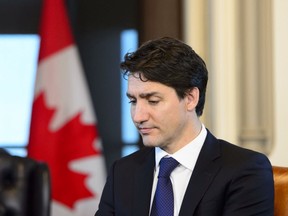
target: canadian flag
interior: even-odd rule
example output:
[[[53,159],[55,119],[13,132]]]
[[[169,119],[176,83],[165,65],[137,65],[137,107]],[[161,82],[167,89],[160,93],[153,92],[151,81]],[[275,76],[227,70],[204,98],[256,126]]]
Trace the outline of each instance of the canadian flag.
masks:
[[[69,23],[68,15],[65,7],[64,0],[44,0],[40,30],[41,44],[40,42],[39,61],[35,87],[35,96],[32,109],[32,115],[28,148],[28,156],[37,160],[44,161],[48,164],[51,176],[52,196],[52,206],[51,210],[52,216],[91,216],[96,212],[106,177],[104,159],[101,152],[101,142],[97,130],[97,126],[87,85],[76,46],[74,41]]]

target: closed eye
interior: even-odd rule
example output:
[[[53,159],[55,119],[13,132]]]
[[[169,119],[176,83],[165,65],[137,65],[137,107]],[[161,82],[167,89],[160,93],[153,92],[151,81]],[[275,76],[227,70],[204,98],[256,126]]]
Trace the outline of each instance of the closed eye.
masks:
[[[159,100],[149,100],[149,102],[148,100],[149,104],[153,105],[157,105],[159,102]]]
[[[133,105],[136,104],[136,100],[130,100],[129,103]]]

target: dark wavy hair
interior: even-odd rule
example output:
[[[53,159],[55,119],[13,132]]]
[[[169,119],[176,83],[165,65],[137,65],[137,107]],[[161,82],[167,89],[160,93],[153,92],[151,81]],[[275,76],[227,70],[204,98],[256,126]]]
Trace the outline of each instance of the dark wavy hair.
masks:
[[[127,53],[124,58],[124,62],[121,62],[120,67],[123,71],[124,79],[131,75],[139,72],[141,81],[149,81],[158,82],[170,87],[174,88],[179,98],[183,99],[188,91],[196,87],[198,88],[200,92],[199,101],[196,107],[196,112],[198,116],[201,116],[203,112],[205,101],[206,88],[208,80],[208,73],[205,62],[203,60],[191,47],[179,40],[168,37],[166,37],[148,41],[139,47],[135,52]]]

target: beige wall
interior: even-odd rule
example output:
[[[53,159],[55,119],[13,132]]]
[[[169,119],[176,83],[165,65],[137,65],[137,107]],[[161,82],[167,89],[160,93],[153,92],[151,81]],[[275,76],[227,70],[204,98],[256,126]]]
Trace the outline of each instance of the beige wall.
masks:
[[[245,147],[259,151],[268,155],[273,165],[288,166],[288,95],[288,68],[286,63],[287,56],[285,52],[288,48],[287,44],[288,32],[287,19],[288,1],[280,0],[183,0],[184,22],[184,40],[189,44],[205,59],[210,72],[207,102],[203,121],[207,127],[211,129],[216,136]]]
[[[273,150],[270,156],[270,158],[273,164],[280,164],[278,165],[288,166],[288,54],[287,56],[288,48],[288,27],[287,23],[288,17],[288,1],[284,0],[273,0],[273,17],[274,21],[273,32],[273,40],[274,48],[273,46],[274,57],[273,78],[275,88],[274,89],[274,111],[273,115],[275,123],[274,137],[275,145],[273,146]]]

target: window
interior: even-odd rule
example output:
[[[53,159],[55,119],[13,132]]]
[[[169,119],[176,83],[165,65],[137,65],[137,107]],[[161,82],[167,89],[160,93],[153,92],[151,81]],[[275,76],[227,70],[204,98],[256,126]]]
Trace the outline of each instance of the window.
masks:
[[[4,148],[14,155],[26,156],[26,148],[29,136],[29,130],[31,114],[31,110],[34,92],[34,82],[37,68],[37,64],[39,45],[39,37],[36,35],[6,35],[0,35],[0,98],[0,148]]]
[[[121,75],[121,98],[122,96],[121,105],[122,115],[121,122],[122,123],[121,128],[122,140],[124,144],[123,148],[122,153],[123,156],[127,155],[133,152],[138,149],[138,146],[134,145],[138,142],[139,136],[138,132],[135,127],[131,119],[129,110],[130,110],[129,100],[126,96],[127,84],[127,80],[125,80]],[[128,52],[132,52],[136,50],[138,46],[138,35],[136,30],[130,29],[132,30],[126,30],[122,32],[121,37],[121,60],[123,59],[124,55]]]

